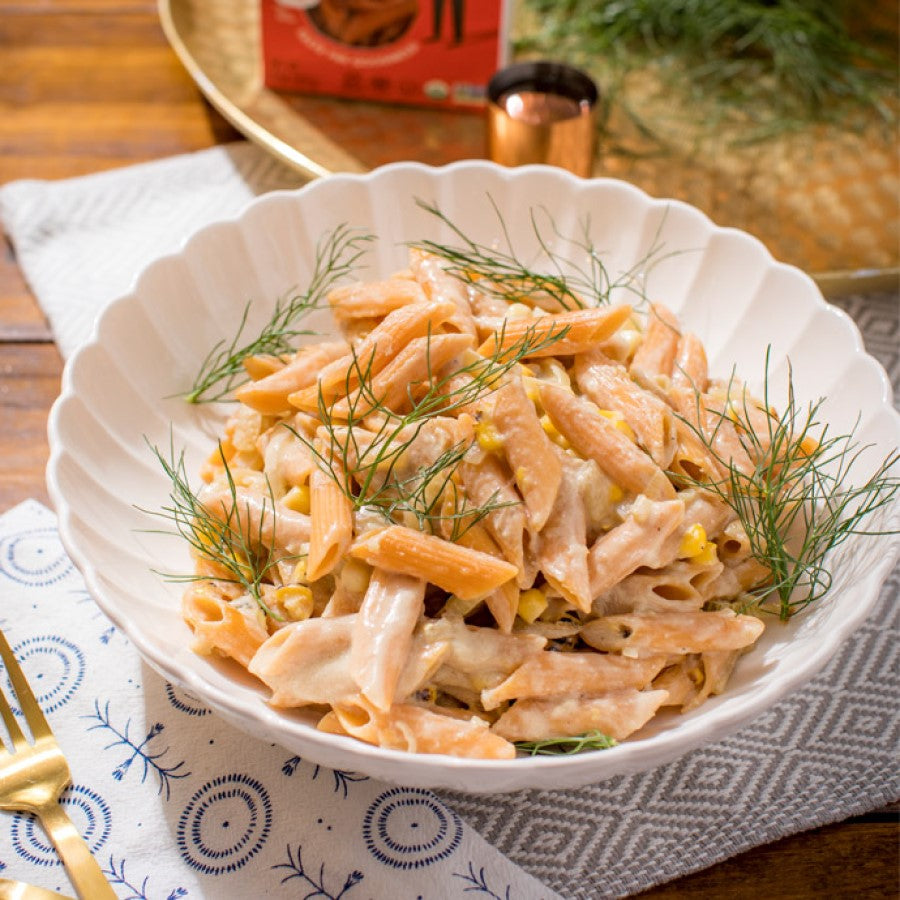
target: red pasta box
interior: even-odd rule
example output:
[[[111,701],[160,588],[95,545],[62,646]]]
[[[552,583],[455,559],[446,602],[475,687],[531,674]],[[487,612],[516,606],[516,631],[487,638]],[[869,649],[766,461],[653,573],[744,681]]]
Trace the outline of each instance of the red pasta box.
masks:
[[[271,89],[372,100],[453,108],[480,107],[484,102],[486,84],[493,73],[505,63],[506,47],[505,3],[501,0],[262,0],[262,30],[265,85]]]

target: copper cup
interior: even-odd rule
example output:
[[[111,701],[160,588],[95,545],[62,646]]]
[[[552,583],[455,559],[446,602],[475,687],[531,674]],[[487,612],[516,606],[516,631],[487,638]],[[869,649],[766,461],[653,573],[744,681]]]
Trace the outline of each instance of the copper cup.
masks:
[[[490,81],[487,90],[487,151],[490,159],[506,166],[541,163],[559,166],[583,177],[592,175],[596,138],[598,91],[595,83],[586,73],[567,65],[544,61],[517,63],[498,71]]]

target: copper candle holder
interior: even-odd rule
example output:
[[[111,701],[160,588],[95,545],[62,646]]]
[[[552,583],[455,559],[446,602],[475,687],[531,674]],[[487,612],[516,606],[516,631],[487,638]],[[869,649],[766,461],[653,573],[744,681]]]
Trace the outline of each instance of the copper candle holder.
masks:
[[[516,63],[497,72],[488,84],[487,127],[487,151],[490,159],[506,166],[541,163],[559,166],[583,177],[592,175],[596,138],[598,91],[595,83],[586,73],[567,65],[545,61]]]

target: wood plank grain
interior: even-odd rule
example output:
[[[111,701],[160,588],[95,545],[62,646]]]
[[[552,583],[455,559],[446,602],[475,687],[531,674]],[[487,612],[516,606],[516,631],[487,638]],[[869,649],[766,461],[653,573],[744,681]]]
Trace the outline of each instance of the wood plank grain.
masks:
[[[14,254],[8,242],[2,241],[0,245],[0,311],[0,341],[19,342],[37,342],[50,340],[50,330],[30,293],[21,271],[16,263]]]
[[[49,451],[46,431],[47,415],[51,404],[58,394],[62,362],[56,347],[51,344],[0,343],[0,512],[30,497],[49,503],[45,483],[45,469]]]

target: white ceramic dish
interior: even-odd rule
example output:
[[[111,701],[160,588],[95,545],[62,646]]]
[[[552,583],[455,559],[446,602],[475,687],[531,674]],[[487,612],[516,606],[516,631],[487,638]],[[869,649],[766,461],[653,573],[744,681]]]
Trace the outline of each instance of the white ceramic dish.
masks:
[[[168,482],[146,445],[184,447],[190,474],[210,451],[222,419],[222,409],[190,406],[174,396],[188,386],[202,358],[216,341],[232,336],[247,299],[255,301],[248,329],[265,320],[273,299],[305,280],[319,235],[343,221],[364,227],[380,236],[366,278],[386,274],[405,264],[403,241],[443,234],[436,220],[416,206],[415,197],[432,201],[477,239],[487,242],[502,237],[485,194],[499,206],[516,246],[526,257],[535,247],[528,214],[531,207],[546,207],[562,233],[572,233],[587,215],[593,240],[613,276],[635,265],[656,241],[665,252],[643,277],[647,294],[670,305],[707,346],[712,374],[727,375],[733,365],[758,389],[762,380],[766,345],[771,344],[770,381],[783,386],[789,356],[798,398],[804,402],[826,396],[824,414],[835,430],[850,431],[859,415],[859,440],[876,445],[873,461],[900,444],[900,425],[884,370],[863,350],[857,329],[847,316],[824,302],[813,282],[798,270],[775,262],[761,244],[743,232],[717,227],[698,210],[676,201],[653,200],[630,185],[612,180],[581,181],[559,170],[539,167],[507,170],[484,163],[462,163],[439,170],[411,164],[393,165],[364,176],[333,176],[298,191],[272,194],[253,202],[238,219],[209,226],[190,238],[180,253],[157,260],[138,278],[134,290],[104,311],[88,344],[69,361],[50,421],[49,491],[58,512],[61,537],[97,602],[158,672],[197,695],[232,723],[262,739],[274,741],[315,762],[409,785],[479,791],[572,787],[657,766],[740,727],[813,675],[870,612],[892,564],[892,540],[852,539],[835,558],[831,595],[785,626],[772,622],[756,650],[742,659],[727,692],[689,715],[659,717],[637,737],[611,750],[574,756],[485,761],[405,754],[314,731],[301,712],[279,712],[266,705],[264,689],[236,667],[191,653],[191,634],[179,615],[181,587],[154,573],[191,571],[186,548],[175,538],[146,532],[160,523],[138,509],[160,509],[167,501]]]

